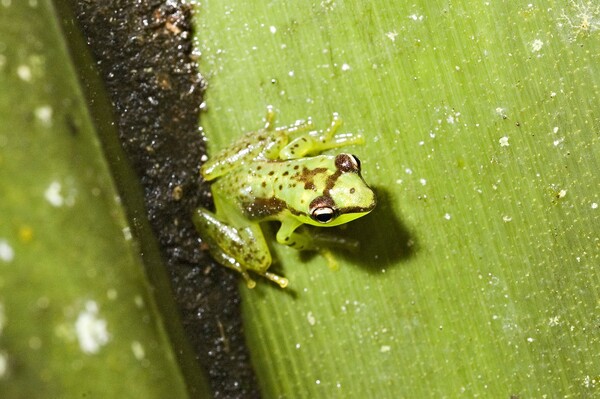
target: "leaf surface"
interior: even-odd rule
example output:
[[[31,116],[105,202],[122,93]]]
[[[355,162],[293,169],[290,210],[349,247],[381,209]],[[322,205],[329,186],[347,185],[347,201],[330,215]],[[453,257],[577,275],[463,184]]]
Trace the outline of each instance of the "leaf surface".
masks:
[[[286,292],[263,282],[254,290],[244,290],[245,325],[254,363],[266,397],[454,397],[462,395],[491,397],[594,396],[598,388],[600,342],[598,338],[600,239],[599,178],[600,128],[600,12],[597,3],[577,1],[540,3],[447,1],[398,3],[354,0],[252,4],[245,2],[204,1],[197,15],[202,72],[210,82],[203,124],[213,153],[247,131],[257,129],[269,103],[279,110],[280,125],[311,116],[317,125],[326,126],[333,111],[341,113],[345,130],[364,134],[367,145],[351,149],[362,161],[364,178],[378,191],[378,209],[341,232],[362,240],[359,255],[336,254],[341,267],[333,272],[321,256],[307,257],[278,246],[276,269],[291,280]]]

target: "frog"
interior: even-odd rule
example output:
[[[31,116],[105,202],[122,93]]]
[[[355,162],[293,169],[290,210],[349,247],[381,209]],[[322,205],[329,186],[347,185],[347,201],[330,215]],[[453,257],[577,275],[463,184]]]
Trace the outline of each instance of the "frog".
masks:
[[[215,211],[202,207],[196,208],[191,219],[213,258],[219,263],[240,273],[249,289],[257,285],[249,272],[263,277],[284,288],[288,286],[288,279],[269,270],[272,258],[261,224],[274,221],[281,223],[275,236],[277,243],[303,251],[324,251],[331,240],[319,238],[305,226],[328,227],[339,226],[366,215],[377,205],[375,193],[362,177],[360,158],[348,153],[322,154],[326,151],[357,144],[365,144],[362,134],[338,133],[342,121],[338,113],[334,113],[330,125],[323,129],[316,130],[311,119],[299,120],[289,126],[275,127],[275,110],[269,105],[263,128],[245,134],[211,158],[200,167],[200,174],[204,181],[210,182]]]

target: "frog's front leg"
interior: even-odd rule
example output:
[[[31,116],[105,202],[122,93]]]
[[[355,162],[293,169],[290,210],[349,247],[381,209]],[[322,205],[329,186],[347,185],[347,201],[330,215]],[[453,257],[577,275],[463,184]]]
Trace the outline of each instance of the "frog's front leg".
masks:
[[[349,238],[326,234],[313,232],[302,227],[302,223],[293,218],[288,218],[283,220],[281,225],[277,233],[276,238],[279,243],[285,245],[292,247],[298,250],[316,250],[321,251],[327,248],[336,247],[347,251],[354,252],[358,250],[359,244],[356,240]]]
[[[281,225],[276,235],[276,240],[281,244],[289,246],[299,250],[313,250],[317,249],[314,244],[310,236],[304,232],[298,232],[295,230],[303,224],[295,218],[287,218],[282,220]]]
[[[336,134],[339,128],[342,124],[342,120],[337,113],[334,113],[329,127],[324,130],[314,130],[296,137],[284,146],[279,153],[279,158],[285,160],[302,158],[307,155],[311,155],[318,154],[329,149],[337,148],[357,144],[364,144],[364,139],[361,135],[352,133]]]
[[[216,261],[223,265],[239,272],[245,280],[248,287],[253,288],[257,283],[248,275],[248,269],[263,276],[284,288],[289,284],[287,279],[267,271],[272,261],[270,253],[259,224],[251,224],[235,226],[222,220],[213,213],[203,208],[198,208],[193,217],[194,224],[208,245],[210,253]]]
[[[334,247],[340,248],[352,252],[357,252],[359,244],[358,241],[348,238],[330,235],[318,234],[312,232],[306,229],[302,229],[302,223],[292,218],[283,220],[276,236],[277,241],[281,244],[286,245],[301,251],[307,250],[310,251],[318,251],[326,260],[330,269],[334,270],[338,270],[338,263],[329,248]]]

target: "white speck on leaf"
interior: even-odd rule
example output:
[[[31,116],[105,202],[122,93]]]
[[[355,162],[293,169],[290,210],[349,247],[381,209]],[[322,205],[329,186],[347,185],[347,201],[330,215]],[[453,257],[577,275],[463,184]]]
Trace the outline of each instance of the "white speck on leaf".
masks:
[[[591,204],[591,208],[594,209],[598,209],[599,206],[598,203],[595,202]]]
[[[34,110],[34,114],[36,118],[36,119],[40,121],[42,125],[47,127],[52,125],[53,108],[48,105],[38,107]]]
[[[549,326],[558,326],[560,323],[560,316],[552,316],[554,317],[550,317],[548,323]]]
[[[143,308],[145,304],[144,299],[140,296],[138,295],[134,297],[134,301],[135,305],[139,308]]]
[[[31,68],[27,65],[21,65],[17,67],[17,74],[20,79],[26,82],[30,82],[32,79],[32,72]]]
[[[385,353],[391,351],[391,346],[387,345],[382,345],[380,348],[380,352]]]
[[[123,235],[126,241],[130,241],[132,239],[132,235],[131,230],[129,226],[125,227],[122,230]]]
[[[97,303],[94,301],[88,301],[85,305],[85,309],[79,313],[78,317],[75,323],[75,329],[77,337],[81,350],[87,354],[93,354],[98,353],[101,347],[107,344],[110,338],[107,328],[106,320],[99,318],[98,315],[99,311]]]
[[[449,220],[451,219],[451,215],[448,213],[447,212],[444,216],[444,219]]]
[[[0,352],[0,378],[4,377],[7,373],[8,369],[8,355],[4,352]]]
[[[13,261],[14,257],[14,251],[12,247],[10,245],[7,240],[3,239],[0,239],[0,260],[7,263]],[[0,334],[2,325],[1,323],[2,319],[1,320],[2,315],[0,313]],[[2,310],[0,307],[0,311]]]
[[[64,199],[60,193],[61,189],[61,185],[58,181],[54,181],[49,185],[44,194],[45,198],[51,205],[55,207],[59,207],[63,205]]]
[[[313,326],[316,324],[316,320],[312,312],[310,310],[307,314],[307,319],[310,325]]]
[[[145,357],[145,350],[142,344],[138,341],[133,341],[131,344],[131,349],[133,353],[135,358],[138,360],[143,360]]]
[[[499,143],[501,147],[505,147],[509,146],[509,137],[505,136],[504,136],[499,139]]]
[[[67,190],[67,195],[63,197],[63,185],[57,181],[53,181],[44,192],[44,195],[46,199],[52,206],[56,207],[60,207],[64,205],[71,206],[75,204],[76,193],[76,189],[71,187],[71,188]]]
[[[540,39],[536,39],[532,42],[531,47],[533,52],[539,52],[542,48],[544,44]]]
[[[392,31],[387,33],[386,32],[386,36],[393,42],[395,41],[398,34],[396,31]]]
[[[107,297],[109,300],[113,300],[117,299],[118,295],[118,293],[116,289],[112,288],[107,290]]]

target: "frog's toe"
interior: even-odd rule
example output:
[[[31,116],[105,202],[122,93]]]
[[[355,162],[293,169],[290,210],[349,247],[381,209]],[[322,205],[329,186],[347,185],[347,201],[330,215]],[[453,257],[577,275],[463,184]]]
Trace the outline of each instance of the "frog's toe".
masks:
[[[249,278],[248,278],[246,279],[245,279],[247,287],[250,289],[256,288],[255,287],[257,282]]]
[[[319,252],[325,259],[327,263],[330,270],[335,271],[339,270],[339,264],[332,252],[326,249],[321,249]]]
[[[280,286],[281,288],[285,288],[288,286],[289,280],[286,278],[275,274],[270,272],[265,272],[264,275],[266,278],[274,282]]]

